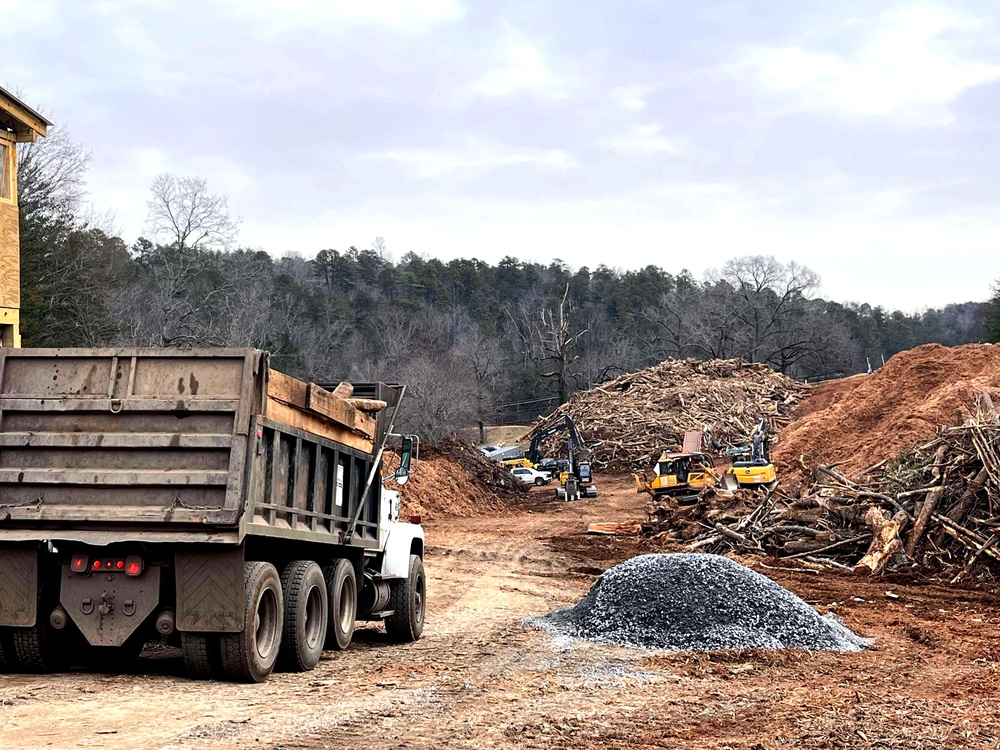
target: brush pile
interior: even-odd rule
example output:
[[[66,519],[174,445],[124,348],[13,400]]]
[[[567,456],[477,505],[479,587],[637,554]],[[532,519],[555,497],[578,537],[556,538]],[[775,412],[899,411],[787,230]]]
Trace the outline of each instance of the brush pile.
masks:
[[[779,429],[789,423],[794,408],[804,396],[806,388],[763,364],[749,364],[737,359],[703,361],[689,360],[667,360],[658,365],[619,377],[576,395],[550,415],[537,421],[523,439],[528,441],[539,431],[567,414],[573,419],[591,450],[591,463],[596,470],[643,470],[653,463],[662,451],[679,444],[685,431],[701,431],[707,437],[728,446],[745,444],[761,417],[767,420],[772,442],[776,442]],[[559,456],[566,452],[558,437],[543,446],[544,455]]]
[[[981,574],[1000,567],[1000,437],[1000,422],[987,395],[977,417],[960,426],[941,428],[933,439],[852,479],[830,466],[818,466],[814,484],[797,498],[778,490],[765,494],[740,491],[706,490],[697,506],[679,507],[670,501],[651,504],[644,533],[664,542],[681,543],[686,550],[723,553],[731,551],[801,559],[807,564],[874,574],[884,573],[931,572],[957,583],[975,569]]]

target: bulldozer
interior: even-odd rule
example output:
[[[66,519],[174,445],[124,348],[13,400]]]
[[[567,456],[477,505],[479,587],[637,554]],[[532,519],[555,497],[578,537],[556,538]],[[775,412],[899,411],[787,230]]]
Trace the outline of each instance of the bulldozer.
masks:
[[[653,468],[653,478],[639,474],[633,474],[637,487],[637,493],[647,492],[655,499],[668,496],[677,498],[678,504],[695,504],[701,491],[708,487],[714,487],[718,482],[713,458],[708,454],[700,452],[663,452]]]
[[[721,485],[728,490],[759,488],[772,489],[778,484],[776,467],[771,463],[769,453],[769,439],[766,419],[761,419],[752,435],[750,444],[727,449],[726,453],[734,458],[732,466],[724,472],[721,478]]]

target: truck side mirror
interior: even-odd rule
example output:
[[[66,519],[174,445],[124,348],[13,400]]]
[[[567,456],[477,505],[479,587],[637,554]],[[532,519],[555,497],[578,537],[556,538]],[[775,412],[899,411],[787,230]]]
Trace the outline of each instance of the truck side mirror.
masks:
[[[394,475],[397,484],[401,485],[405,484],[408,478],[409,474],[416,470],[416,466],[419,454],[419,438],[407,435],[403,437],[401,443],[401,450],[400,465]]]

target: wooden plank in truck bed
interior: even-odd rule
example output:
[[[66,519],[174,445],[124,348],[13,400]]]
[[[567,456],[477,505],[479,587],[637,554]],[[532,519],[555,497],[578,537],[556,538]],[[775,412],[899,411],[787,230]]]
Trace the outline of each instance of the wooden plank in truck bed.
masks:
[[[345,429],[357,436],[363,438],[368,442],[368,447],[362,450],[372,451],[372,442],[375,436],[375,420],[363,412],[359,411],[342,399],[338,398],[314,383],[305,383],[275,370],[268,370],[267,392],[269,409],[274,401],[309,413],[314,419],[305,422],[318,426],[326,422],[335,423],[325,430],[315,430],[299,423],[295,426],[339,441]],[[271,418],[279,418],[272,414],[268,413]]]

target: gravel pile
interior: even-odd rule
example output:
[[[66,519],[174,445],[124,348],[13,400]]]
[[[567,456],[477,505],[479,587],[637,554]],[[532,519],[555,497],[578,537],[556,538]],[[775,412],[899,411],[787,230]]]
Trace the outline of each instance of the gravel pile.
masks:
[[[601,575],[584,598],[575,606],[524,621],[527,625],[570,637],[635,648],[666,649],[685,651],[798,648],[810,650],[858,651],[868,644],[832,616],[821,616],[807,603],[768,578],[732,560],[717,555],[684,553],[680,554],[651,554],[635,557]]]

